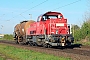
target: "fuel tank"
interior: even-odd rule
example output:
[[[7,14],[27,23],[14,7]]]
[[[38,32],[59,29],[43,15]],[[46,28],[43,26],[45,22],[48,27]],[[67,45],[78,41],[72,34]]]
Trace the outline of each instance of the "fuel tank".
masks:
[[[27,29],[31,26],[29,25],[35,22],[36,21],[31,20],[29,21],[23,21],[19,23],[21,24],[17,24],[14,29],[14,32],[18,35],[16,36],[21,36],[26,35],[26,33]]]

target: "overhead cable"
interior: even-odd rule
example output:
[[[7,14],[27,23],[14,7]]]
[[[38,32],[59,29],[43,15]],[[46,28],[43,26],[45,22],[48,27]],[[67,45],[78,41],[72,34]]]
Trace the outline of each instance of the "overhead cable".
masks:
[[[58,7],[52,10],[55,10],[68,6],[76,3],[82,0],[78,0],[76,1],[75,1],[71,3]]]

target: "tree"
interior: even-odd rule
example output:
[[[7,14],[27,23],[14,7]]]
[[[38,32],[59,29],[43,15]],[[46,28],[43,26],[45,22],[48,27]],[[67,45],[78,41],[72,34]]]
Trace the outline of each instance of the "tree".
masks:
[[[77,25],[72,25],[71,30],[75,41],[76,39],[76,41],[79,40],[80,40],[80,27]]]

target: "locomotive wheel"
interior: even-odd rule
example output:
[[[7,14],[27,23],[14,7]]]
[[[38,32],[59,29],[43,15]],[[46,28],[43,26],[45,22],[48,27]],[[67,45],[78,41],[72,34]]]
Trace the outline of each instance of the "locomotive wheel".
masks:
[[[30,46],[33,46],[31,43]]]
[[[48,48],[51,48],[52,46],[48,44]]]
[[[34,41],[33,46],[37,46],[37,43],[35,42]]]
[[[29,42],[30,46],[33,46],[33,43],[31,42]]]
[[[24,43],[27,45],[30,43],[28,42]]]
[[[44,43],[43,47],[48,48],[48,44],[46,44]]]
[[[18,40],[15,40],[15,43],[18,44],[19,44]]]
[[[18,40],[18,36],[16,36],[15,41],[16,44],[19,44]]]

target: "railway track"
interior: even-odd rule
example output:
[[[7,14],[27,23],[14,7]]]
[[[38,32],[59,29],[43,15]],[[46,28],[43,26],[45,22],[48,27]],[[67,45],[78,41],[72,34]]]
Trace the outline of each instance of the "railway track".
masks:
[[[56,56],[57,56],[61,57],[59,56],[69,57],[73,60],[90,60],[90,47],[88,46],[89,47],[85,46],[82,46],[82,48],[75,48],[71,49],[67,48],[68,49],[63,49],[63,50],[59,48],[55,49],[57,48],[46,48],[34,46],[24,45],[19,44],[21,45],[19,45],[14,43],[14,41],[1,40],[0,43],[5,44],[11,45],[19,48],[23,48],[36,51],[39,52],[43,52],[48,54],[52,54]]]

